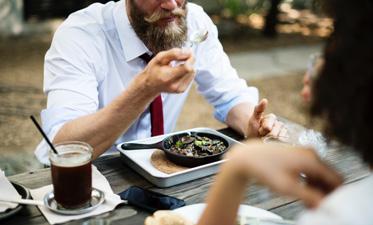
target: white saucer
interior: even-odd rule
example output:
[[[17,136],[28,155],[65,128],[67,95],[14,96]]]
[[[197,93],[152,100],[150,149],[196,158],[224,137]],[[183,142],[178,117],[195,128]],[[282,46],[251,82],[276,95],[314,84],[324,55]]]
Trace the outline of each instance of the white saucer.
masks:
[[[44,200],[44,205],[50,210],[54,212],[59,214],[70,215],[77,215],[86,213],[91,211],[95,209],[103,203],[105,199],[105,194],[101,190],[94,188],[92,188],[92,196],[90,201],[89,206],[83,208],[73,209],[65,209],[59,208],[57,203],[54,197],[54,195],[53,191],[50,192],[45,195]]]
[[[283,220],[281,219],[283,218],[278,215],[263,209],[258,208],[247,205],[241,204],[239,208],[238,217],[244,216],[247,217],[253,217],[260,218]],[[173,210],[175,212],[184,217],[188,219],[192,222],[196,224],[198,221],[206,205],[205,203],[201,203],[199,204],[195,204],[186,206]]]

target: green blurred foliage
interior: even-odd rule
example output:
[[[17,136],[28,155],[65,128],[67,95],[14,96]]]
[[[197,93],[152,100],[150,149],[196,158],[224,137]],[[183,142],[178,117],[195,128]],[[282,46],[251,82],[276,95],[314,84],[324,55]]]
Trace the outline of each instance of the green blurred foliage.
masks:
[[[228,13],[231,17],[235,17],[238,15],[242,14],[246,14],[257,13],[265,11],[269,6],[269,0],[218,0],[219,4],[223,7],[223,11],[228,12]]]
[[[189,0],[203,6],[206,11],[211,14],[222,14],[226,17],[235,17],[243,14],[262,13],[266,13],[271,4],[271,0]],[[291,4],[292,8],[301,10],[304,9],[310,9],[314,11],[318,11],[319,5],[317,0],[284,0],[281,2]]]

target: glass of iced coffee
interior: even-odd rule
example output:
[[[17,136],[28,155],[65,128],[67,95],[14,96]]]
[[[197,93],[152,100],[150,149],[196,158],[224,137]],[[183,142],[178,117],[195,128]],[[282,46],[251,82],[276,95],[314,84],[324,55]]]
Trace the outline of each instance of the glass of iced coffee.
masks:
[[[66,142],[55,145],[58,155],[52,151],[49,152],[49,157],[51,165],[52,180],[54,191],[54,197],[57,203],[57,207],[61,209],[76,209],[88,207],[90,204],[92,189],[92,171],[91,167],[92,153],[92,148],[89,144],[82,142],[73,141],[69,142]]]

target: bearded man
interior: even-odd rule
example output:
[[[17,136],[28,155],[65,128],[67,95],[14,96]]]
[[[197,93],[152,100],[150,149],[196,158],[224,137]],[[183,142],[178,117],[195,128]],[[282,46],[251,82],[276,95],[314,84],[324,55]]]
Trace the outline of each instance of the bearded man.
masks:
[[[273,114],[263,116],[268,101],[262,100],[258,105],[258,93],[256,88],[247,86],[246,82],[238,77],[219,41],[216,27],[202,8],[185,0],[123,0],[104,4],[94,4],[70,15],[58,29],[55,34],[50,48],[45,57],[44,80],[44,90],[48,97],[47,108],[41,112],[43,127],[54,143],[75,140],[87,142],[94,148],[94,157],[113,150],[116,143],[172,132],[193,80],[197,83],[199,92],[215,107],[215,117],[245,136],[257,137],[266,135],[283,136],[285,132],[283,126]],[[208,36],[205,41],[190,48],[185,48],[189,36],[192,32],[204,29],[208,31]],[[48,164],[47,144],[43,140],[36,149],[36,156],[41,162]]]

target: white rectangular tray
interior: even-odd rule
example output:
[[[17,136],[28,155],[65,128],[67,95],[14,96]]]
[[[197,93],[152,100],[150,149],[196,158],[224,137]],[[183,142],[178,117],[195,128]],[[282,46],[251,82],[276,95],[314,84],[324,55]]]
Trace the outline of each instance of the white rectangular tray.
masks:
[[[179,172],[168,174],[162,172],[153,167],[150,161],[150,157],[155,149],[137,150],[126,151],[121,148],[122,143],[117,145],[117,148],[120,152],[122,158],[126,164],[144,177],[149,181],[155,185],[159,187],[169,187],[178,184],[182,183],[214,174],[218,171],[219,166],[224,160],[217,161],[212,163],[206,164],[188,169]],[[193,131],[210,133],[224,137],[228,141],[230,146],[241,142],[239,142],[213,129],[209,128],[200,127],[182,131],[180,131],[160,136],[139,140],[128,142],[129,143],[133,142],[146,144],[153,143],[163,140],[167,136],[180,133]]]

